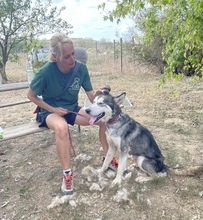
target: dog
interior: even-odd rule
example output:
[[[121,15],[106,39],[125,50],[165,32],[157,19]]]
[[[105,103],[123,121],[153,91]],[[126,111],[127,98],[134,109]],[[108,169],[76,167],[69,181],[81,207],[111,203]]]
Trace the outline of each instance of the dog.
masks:
[[[90,121],[91,126],[101,120],[106,123],[106,134],[109,147],[108,151],[102,166],[99,172],[105,172],[113,158],[118,150],[119,158],[117,173],[112,185],[118,184],[120,185],[122,180],[122,176],[125,170],[127,161],[128,155],[129,154],[134,156],[136,160],[136,164],[140,169],[142,171],[148,175],[149,179],[160,176],[166,176],[168,171],[168,166],[164,164],[164,158],[153,136],[149,130],[145,127],[133,119],[127,114],[122,111],[120,106],[125,98],[126,94],[125,92],[115,97],[111,95],[109,89],[104,89],[102,94],[95,97],[93,104],[86,109],[86,113],[91,116]]]

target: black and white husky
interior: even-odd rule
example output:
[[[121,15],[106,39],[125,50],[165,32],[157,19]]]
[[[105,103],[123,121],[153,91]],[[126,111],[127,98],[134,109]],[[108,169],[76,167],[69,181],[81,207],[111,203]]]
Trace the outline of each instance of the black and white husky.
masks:
[[[107,139],[109,146],[108,152],[106,156],[102,167],[100,171],[103,172],[107,169],[110,163],[118,150],[119,156],[119,163],[116,177],[113,182],[113,185],[121,183],[123,173],[126,168],[126,164],[128,156],[128,154],[135,156],[137,166],[151,177],[162,175],[166,175],[168,169],[164,162],[164,158],[155,140],[150,131],[139,123],[134,120],[121,110],[120,105],[123,101],[127,93],[123,93],[115,98],[110,94],[108,89],[104,89],[103,94],[96,97],[93,104],[90,107],[86,108],[86,113],[91,115],[90,124],[94,124],[100,120],[104,121],[106,124],[106,133]]]
[[[136,165],[140,168],[140,170],[146,174],[146,176],[141,176],[137,178],[138,183],[139,182],[147,181],[160,176],[166,176],[169,171],[176,175],[180,175],[193,176],[203,172],[203,165],[190,166],[174,168],[170,168],[164,164],[164,158],[153,136],[150,131],[139,123],[134,120],[128,115],[122,111],[120,107],[127,93],[123,93],[116,97],[112,96],[109,89],[104,89],[102,94],[98,96],[94,99],[94,103],[90,107],[86,108],[86,113],[91,116],[90,123],[92,125],[101,120],[106,123],[106,134],[109,147],[108,151],[102,166],[99,173],[106,171],[109,165],[118,150],[119,156],[119,162],[116,177],[113,182],[113,185],[121,183],[123,173],[126,167],[127,157],[128,159],[128,154],[133,155],[135,158]]]

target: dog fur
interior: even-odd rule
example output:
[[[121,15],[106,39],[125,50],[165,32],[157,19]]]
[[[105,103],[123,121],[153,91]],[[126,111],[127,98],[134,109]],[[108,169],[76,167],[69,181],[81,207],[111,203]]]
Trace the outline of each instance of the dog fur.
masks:
[[[106,133],[107,139],[109,146],[108,152],[106,156],[102,167],[101,172],[105,172],[118,149],[119,155],[119,163],[116,177],[113,182],[113,184],[120,184],[124,170],[125,171],[128,154],[135,156],[137,165],[140,169],[152,177],[158,176],[161,174],[166,174],[168,169],[164,162],[164,158],[155,140],[149,130],[128,116],[127,114],[123,113],[119,105],[122,103],[125,97],[126,93],[122,93],[120,96],[114,97],[109,93],[109,90],[103,90],[103,94],[95,98],[94,103],[90,107],[86,109],[86,113],[88,113],[91,117],[90,124],[93,124],[100,120],[104,121],[106,124]]]
[[[120,107],[126,95],[125,92],[116,97],[112,96],[109,89],[104,89],[102,94],[98,96],[94,99],[94,103],[90,107],[86,108],[86,113],[91,116],[90,122],[91,126],[101,120],[106,123],[106,134],[109,147],[108,151],[102,166],[99,173],[105,172],[116,153],[118,151],[119,158],[119,162],[116,177],[113,181],[112,185],[118,184],[120,185],[124,171],[126,168],[127,159],[129,154],[135,157],[137,167],[143,172],[148,175],[146,177],[138,177],[138,181],[138,182],[142,181],[147,181],[160,176],[166,176],[169,170],[168,166],[164,164],[164,158],[153,136],[149,130],[145,127],[133,119],[127,114],[123,112]],[[203,166],[197,167],[197,169],[203,170]],[[180,176],[181,174],[180,170],[179,172]],[[139,181],[140,178],[143,180]]]

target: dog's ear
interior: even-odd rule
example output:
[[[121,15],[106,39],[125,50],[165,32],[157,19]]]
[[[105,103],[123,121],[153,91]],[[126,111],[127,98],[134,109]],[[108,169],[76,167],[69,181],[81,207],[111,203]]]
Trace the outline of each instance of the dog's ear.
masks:
[[[115,102],[119,105],[121,105],[123,102],[125,98],[126,94],[126,92],[123,92],[123,93],[116,97],[114,97]]]

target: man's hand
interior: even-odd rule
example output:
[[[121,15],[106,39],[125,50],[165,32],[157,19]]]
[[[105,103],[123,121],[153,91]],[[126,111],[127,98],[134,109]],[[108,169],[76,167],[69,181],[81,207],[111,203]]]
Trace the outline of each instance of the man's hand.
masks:
[[[111,89],[109,85],[107,85],[101,88],[103,91],[104,89],[109,90],[110,93]]]
[[[94,98],[97,96],[102,94],[103,92],[103,90],[108,90],[110,93],[111,89],[110,86],[107,85],[103,87],[98,89],[98,91],[97,89],[94,95]]]
[[[60,107],[56,107],[58,108],[54,108],[53,113],[55,113],[61,116],[62,116],[68,113],[68,110]]]

